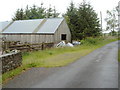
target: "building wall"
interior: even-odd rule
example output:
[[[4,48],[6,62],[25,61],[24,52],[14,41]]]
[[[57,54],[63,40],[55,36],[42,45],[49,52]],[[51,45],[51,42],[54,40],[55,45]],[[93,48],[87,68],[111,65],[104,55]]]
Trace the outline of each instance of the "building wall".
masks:
[[[25,42],[33,44],[34,43],[44,43],[42,42],[47,43],[55,42],[53,41],[54,39],[53,40],[54,36],[52,35],[47,35],[33,34],[7,34],[2,36],[7,38],[5,39],[8,41],[19,41],[23,43],[25,43]]]
[[[54,37],[54,41],[55,43],[59,43],[61,40],[61,34],[67,34],[67,39],[66,37],[67,41],[66,39],[67,42],[71,42],[71,33],[65,20],[63,20],[63,21],[55,33]]]

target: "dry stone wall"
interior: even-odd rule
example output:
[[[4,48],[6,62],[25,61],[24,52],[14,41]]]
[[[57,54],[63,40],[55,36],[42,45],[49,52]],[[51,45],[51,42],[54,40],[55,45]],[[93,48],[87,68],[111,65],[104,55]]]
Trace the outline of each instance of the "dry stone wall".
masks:
[[[20,66],[21,66],[22,62],[22,57],[21,52],[17,52],[16,54],[15,52],[13,53],[5,54],[0,56],[0,63],[2,63],[2,71],[0,72],[4,73],[8,71],[12,70]]]

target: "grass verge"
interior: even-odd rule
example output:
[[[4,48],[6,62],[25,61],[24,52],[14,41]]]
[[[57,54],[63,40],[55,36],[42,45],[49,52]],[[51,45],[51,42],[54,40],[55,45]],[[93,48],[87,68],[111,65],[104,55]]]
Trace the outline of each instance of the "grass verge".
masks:
[[[118,51],[118,60],[120,63],[120,48]]]
[[[73,47],[73,48],[68,47],[62,48],[54,48],[47,50],[41,51],[37,51],[26,53],[23,54],[23,57],[22,66],[17,68],[17,69],[7,72],[2,75],[2,79],[3,83],[5,83],[9,80],[13,78],[14,76],[18,75],[22,72],[24,72],[28,69],[34,67],[59,67],[67,65],[82,57],[83,56],[87,55],[88,54],[96,49],[101,47],[109,43],[118,40],[115,38],[100,38],[92,39],[94,38],[89,38],[85,40],[80,41],[83,43],[81,45]]]

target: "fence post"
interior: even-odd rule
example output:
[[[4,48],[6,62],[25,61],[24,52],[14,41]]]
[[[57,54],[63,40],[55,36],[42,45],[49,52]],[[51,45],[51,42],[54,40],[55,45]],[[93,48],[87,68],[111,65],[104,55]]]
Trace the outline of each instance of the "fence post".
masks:
[[[44,50],[44,41],[41,46],[41,49]]]

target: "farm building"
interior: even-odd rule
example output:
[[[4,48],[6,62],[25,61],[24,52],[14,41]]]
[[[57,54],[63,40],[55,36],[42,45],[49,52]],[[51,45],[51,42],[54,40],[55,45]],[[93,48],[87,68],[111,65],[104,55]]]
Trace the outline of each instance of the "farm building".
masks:
[[[19,41],[23,43],[25,43],[25,42],[33,44],[34,43],[49,43],[53,42],[54,43],[58,43],[63,40],[68,41],[66,42],[70,42],[71,40],[71,34],[69,29],[64,18],[49,18],[47,19],[41,19],[25,20],[21,20],[9,22],[1,22],[0,25],[0,29],[2,29],[2,37],[6,37],[6,40],[9,41]]]

